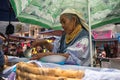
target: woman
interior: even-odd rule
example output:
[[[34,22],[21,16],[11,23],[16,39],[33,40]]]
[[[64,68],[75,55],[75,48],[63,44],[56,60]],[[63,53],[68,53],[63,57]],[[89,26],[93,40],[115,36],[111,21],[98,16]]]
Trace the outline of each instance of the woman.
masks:
[[[50,51],[52,52],[50,52],[42,53],[36,56],[34,56],[30,59],[32,60],[37,59],[39,59],[44,56],[55,54],[65,56],[67,58],[66,63],[67,64],[72,64],[84,66],[89,66],[90,64],[90,57],[89,40],[89,36],[88,27],[85,22],[83,18],[82,20],[81,14],[73,9],[67,9],[61,14],[60,19],[60,23],[62,24],[62,28],[63,28],[65,33],[62,36],[60,41],[60,45],[59,43],[54,43],[54,45],[52,45],[46,41],[44,40],[40,40],[39,43],[44,45],[44,47],[48,49]]]

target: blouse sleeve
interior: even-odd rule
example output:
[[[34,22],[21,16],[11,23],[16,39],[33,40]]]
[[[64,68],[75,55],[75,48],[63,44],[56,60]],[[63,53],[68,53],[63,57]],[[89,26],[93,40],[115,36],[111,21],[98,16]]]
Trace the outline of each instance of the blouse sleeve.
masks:
[[[52,52],[57,53],[58,49],[60,45],[60,40],[55,40],[53,44],[53,48]]]
[[[89,58],[90,58],[89,44],[89,41],[87,37],[85,37],[81,39],[76,42],[71,46],[67,48],[66,54],[69,53],[70,55],[66,62],[67,63],[69,63],[81,65],[88,65],[90,62]]]

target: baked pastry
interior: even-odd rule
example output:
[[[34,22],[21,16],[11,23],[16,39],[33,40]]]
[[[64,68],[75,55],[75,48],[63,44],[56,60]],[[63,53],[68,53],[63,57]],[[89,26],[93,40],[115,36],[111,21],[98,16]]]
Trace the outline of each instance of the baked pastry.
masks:
[[[78,80],[82,79],[84,75],[84,71],[80,70],[76,71],[78,70],[71,70],[73,69],[69,70],[64,70],[60,68],[51,68],[39,67],[35,64],[33,63],[29,63],[21,62],[17,64],[16,77],[17,80]]]

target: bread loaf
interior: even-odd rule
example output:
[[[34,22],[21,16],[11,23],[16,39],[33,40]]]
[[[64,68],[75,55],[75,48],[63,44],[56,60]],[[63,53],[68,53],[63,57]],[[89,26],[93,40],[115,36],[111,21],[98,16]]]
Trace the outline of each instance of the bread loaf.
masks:
[[[75,70],[70,69],[72,70],[64,70],[60,68],[49,68],[41,67],[37,67],[37,65],[32,63],[27,63],[21,62],[17,64],[16,76],[17,80],[78,80],[82,79],[84,75],[84,71],[80,70],[79,71]]]

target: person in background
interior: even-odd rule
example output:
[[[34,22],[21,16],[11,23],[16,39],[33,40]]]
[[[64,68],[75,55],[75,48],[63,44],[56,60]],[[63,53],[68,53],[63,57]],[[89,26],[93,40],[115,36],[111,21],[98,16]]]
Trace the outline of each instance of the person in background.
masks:
[[[104,43],[104,49],[106,53],[106,57],[110,58],[111,57],[110,46],[109,44],[108,46],[107,42],[105,45]]]
[[[82,17],[80,13],[77,11],[73,9],[67,9],[61,13],[60,18],[60,22],[62,26],[62,27],[64,30],[64,32],[60,40],[60,42],[58,42],[51,44],[49,43],[45,40],[39,40],[38,44],[44,45],[50,52],[43,53],[36,55],[38,56],[34,56],[29,60],[36,60],[41,58],[42,57],[50,55],[56,55],[54,54],[64,56],[67,58],[65,62],[66,64],[70,64],[84,66],[90,66],[90,56],[89,39],[89,34],[88,27],[85,21]]]
[[[7,65],[8,59],[7,55],[5,55],[3,51],[3,46],[4,48],[3,44],[6,39],[5,35],[2,33],[0,33],[0,73],[4,70],[5,66],[6,63]]]
[[[4,68],[5,60],[3,51],[2,47],[3,43],[3,41],[4,40],[0,39],[0,73]]]
[[[101,58],[106,58],[106,53],[104,49],[101,53]]]
[[[17,48],[17,56],[20,57],[24,57],[22,46],[19,44],[19,46]]]

